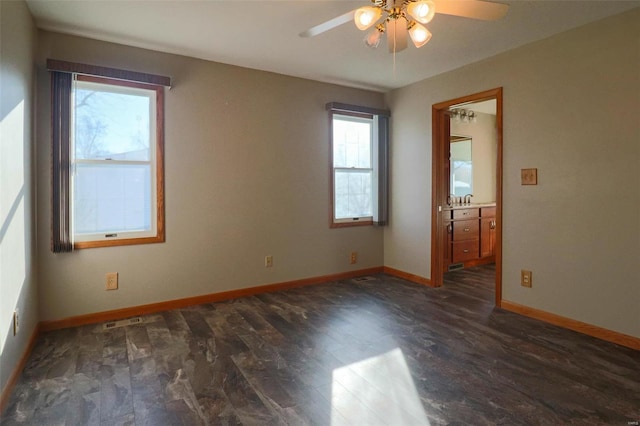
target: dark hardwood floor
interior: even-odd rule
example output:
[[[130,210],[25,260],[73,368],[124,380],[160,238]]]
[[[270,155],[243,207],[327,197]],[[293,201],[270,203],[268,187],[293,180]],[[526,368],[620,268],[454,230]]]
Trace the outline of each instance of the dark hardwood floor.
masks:
[[[105,330],[100,324],[50,332],[40,337],[2,417],[2,424],[58,425],[62,424],[147,425],[245,424],[478,425],[492,424],[521,425],[599,424],[628,425],[640,420],[640,352],[494,308],[493,267],[485,266],[446,274],[444,287],[435,290],[381,274],[368,281],[341,281],[144,316],[141,324]]]

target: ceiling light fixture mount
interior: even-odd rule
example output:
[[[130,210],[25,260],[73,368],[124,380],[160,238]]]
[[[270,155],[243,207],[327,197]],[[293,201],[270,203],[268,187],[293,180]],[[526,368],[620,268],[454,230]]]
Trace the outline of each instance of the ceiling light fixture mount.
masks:
[[[407,34],[417,48],[423,47],[430,39],[432,35],[427,28],[422,25],[430,22],[435,13],[435,3],[431,0],[371,0],[374,6],[365,6],[356,10],[354,14],[354,21],[357,28],[364,31],[376,25],[364,38],[365,45],[372,48],[378,47],[382,35],[386,33],[389,51],[395,53],[404,50],[407,46]],[[378,23],[383,16],[385,21]]]
[[[299,37],[313,37],[353,21],[357,28],[363,31],[370,30],[364,39],[364,43],[371,48],[375,48],[379,45],[383,35],[386,35],[389,51],[395,53],[406,49],[409,37],[418,49],[428,43],[432,36],[430,32],[424,25],[431,21],[435,13],[487,21],[500,20],[507,12],[509,5],[483,0],[466,0],[462,1],[446,0],[371,0],[372,5],[364,6],[347,12],[312,27],[300,33]]]

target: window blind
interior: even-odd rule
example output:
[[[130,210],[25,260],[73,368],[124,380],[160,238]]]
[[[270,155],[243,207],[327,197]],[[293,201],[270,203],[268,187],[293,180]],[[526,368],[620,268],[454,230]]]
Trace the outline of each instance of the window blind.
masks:
[[[52,249],[53,253],[68,252],[73,250],[70,207],[71,206],[70,177],[70,117],[72,74],[64,72],[51,72],[52,94],[52,237]]]

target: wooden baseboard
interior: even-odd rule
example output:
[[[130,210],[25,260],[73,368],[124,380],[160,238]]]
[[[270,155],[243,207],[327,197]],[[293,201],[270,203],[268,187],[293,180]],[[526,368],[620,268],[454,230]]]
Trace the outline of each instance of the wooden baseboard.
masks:
[[[40,323],[40,331],[47,331],[115,320],[136,316],[150,314],[168,310],[177,309],[202,304],[217,302],[269,292],[273,292],[293,288],[339,280],[349,279],[360,276],[382,273],[384,267],[375,267],[373,268],[363,269],[297,280],[241,289],[186,298],[138,306],[77,316],[51,321],[44,321]]]
[[[640,350],[640,338],[624,334],[568,318],[544,311],[529,307],[505,300],[501,300],[500,307],[503,309],[565,328],[607,341],[631,348],[636,350]]]
[[[426,286],[434,287],[431,280],[423,277],[396,269],[389,267],[385,266],[381,269],[383,273],[390,275],[410,281],[416,283],[423,285],[428,285]]]
[[[0,418],[1,418],[14,388],[31,353],[35,344],[37,338],[40,332],[40,324],[37,324],[30,337],[27,346],[5,385],[0,394]]]

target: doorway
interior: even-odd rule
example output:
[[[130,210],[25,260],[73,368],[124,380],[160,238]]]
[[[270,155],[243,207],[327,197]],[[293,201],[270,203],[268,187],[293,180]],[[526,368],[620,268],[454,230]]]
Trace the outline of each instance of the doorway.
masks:
[[[495,248],[495,306],[500,307],[502,296],[502,162],[503,136],[503,110],[502,87],[442,102],[432,106],[432,197],[431,284],[435,287],[442,286],[445,267],[446,262],[450,262],[449,256],[450,224],[445,215],[450,215],[451,195],[451,119],[455,108],[464,109],[468,105],[485,101],[495,101],[495,126],[496,144],[495,167],[495,224],[494,228]],[[468,200],[463,199],[459,201],[464,204]]]

